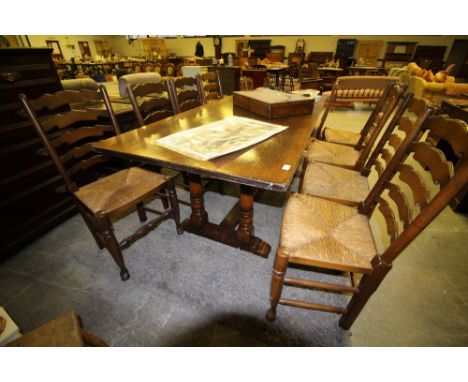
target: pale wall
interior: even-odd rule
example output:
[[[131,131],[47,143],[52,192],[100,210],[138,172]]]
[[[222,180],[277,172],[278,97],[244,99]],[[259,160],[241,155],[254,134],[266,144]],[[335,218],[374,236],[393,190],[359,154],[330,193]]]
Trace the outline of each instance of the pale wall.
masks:
[[[240,39],[271,39],[271,45],[284,45],[286,49],[286,55],[291,52],[294,52],[297,39],[302,37],[305,41],[305,48],[307,52],[314,51],[328,51],[335,52],[338,39],[343,38],[355,38],[359,40],[404,41],[414,41],[421,45],[440,45],[447,46],[445,58],[446,59],[450,51],[454,39],[459,38],[467,40],[468,36],[371,36],[367,35],[361,36],[307,36],[265,36],[255,37],[245,36],[223,37],[222,42],[222,52],[235,52],[235,40]],[[92,55],[96,55],[96,51],[93,40],[108,40],[118,56],[143,56],[143,51],[141,41],[137,40],[130,44],[125,36],[39,36],[29,35],[30,41],[33,47],[46,46],[45,41],[49,39],[59,41],[61,46],[63,55],[67,59],[80,56],[78,41],[88,41],[91,49]],[[195,51],[195,46],[198,39],[202,42],[207,57],[214,56],[213,38],[209,37],[203,38],[191,37],[165,39],[166,49],[168,53],[174,53],[179,56],[193,56]],[[75,45],[75,50],[66,47],[71,44]],[[379,58],[383,58],[383,49]]]

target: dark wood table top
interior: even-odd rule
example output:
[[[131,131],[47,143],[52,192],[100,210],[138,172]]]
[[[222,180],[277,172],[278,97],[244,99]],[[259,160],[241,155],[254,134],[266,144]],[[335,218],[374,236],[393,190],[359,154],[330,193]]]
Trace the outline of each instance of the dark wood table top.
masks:
[[[153,164],[182,171],[269,190],[286,191],[290,184],[300,162],[323,105],[323,99],[318,96],[315,102],[314,111],[310,114],[270,120],[263,119],[259,116],[238,108],[233,109],[232,96],[227,96],[222,99],[157,122],[96,143],[93,147],[98,151],[120,157]],[[231,116],[237,115],[289,126],[286,130],[262,142],[250,147],[209,161],[197,160],[156,145],[152,141],[179,131],[193,128]]]

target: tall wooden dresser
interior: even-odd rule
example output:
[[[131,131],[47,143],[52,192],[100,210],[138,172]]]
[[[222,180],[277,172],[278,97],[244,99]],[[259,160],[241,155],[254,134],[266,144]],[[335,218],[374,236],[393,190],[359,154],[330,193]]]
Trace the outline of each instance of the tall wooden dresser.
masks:
[[[75,208],[63,185],[62,181],[55,167],[43,149],[35,132],[29,121],[18,112],[21,108],[17,96],[22,92],[32,99],[46,92],[54,92],[62,88],[51,58],[52,48],[6,48],[0,50],[0,260],[4,259],[28,243],[64,220],[75,212]]]

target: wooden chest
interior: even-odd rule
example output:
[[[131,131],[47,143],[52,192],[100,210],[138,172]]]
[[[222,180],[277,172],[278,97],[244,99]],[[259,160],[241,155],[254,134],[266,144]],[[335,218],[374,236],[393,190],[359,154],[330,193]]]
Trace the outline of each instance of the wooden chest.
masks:
[[[242,108],[266,118],[272,119],[298,115],[311,114],[313,109],[314,100],[300,95],[286,93],[266,88],[249,91],[235,91],[233,94],[233,105]]]
[[[65,191],[62,180],[51,160],[44,151],[35,131],[29,121],[18,112],[22,110],[17,95],[23,93],[33,99],[44,93],[57,91],[63,89],[51,58],[52,49],[20,48],[0,48],[0,261],[29,242],[58,224],[75,212],[75,208],[70,196]]]

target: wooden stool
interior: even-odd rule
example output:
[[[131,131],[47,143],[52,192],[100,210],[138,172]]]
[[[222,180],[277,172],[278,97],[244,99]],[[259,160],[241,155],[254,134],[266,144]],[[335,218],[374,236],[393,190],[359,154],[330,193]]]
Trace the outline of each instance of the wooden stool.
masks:
[[[99,347],[108,346],[102,339],[82,328],[79,316],[73,311],[69,311],[61,316],[49,322],[13,341],[5,346],[18,347],[71,347],[94,346]]]

